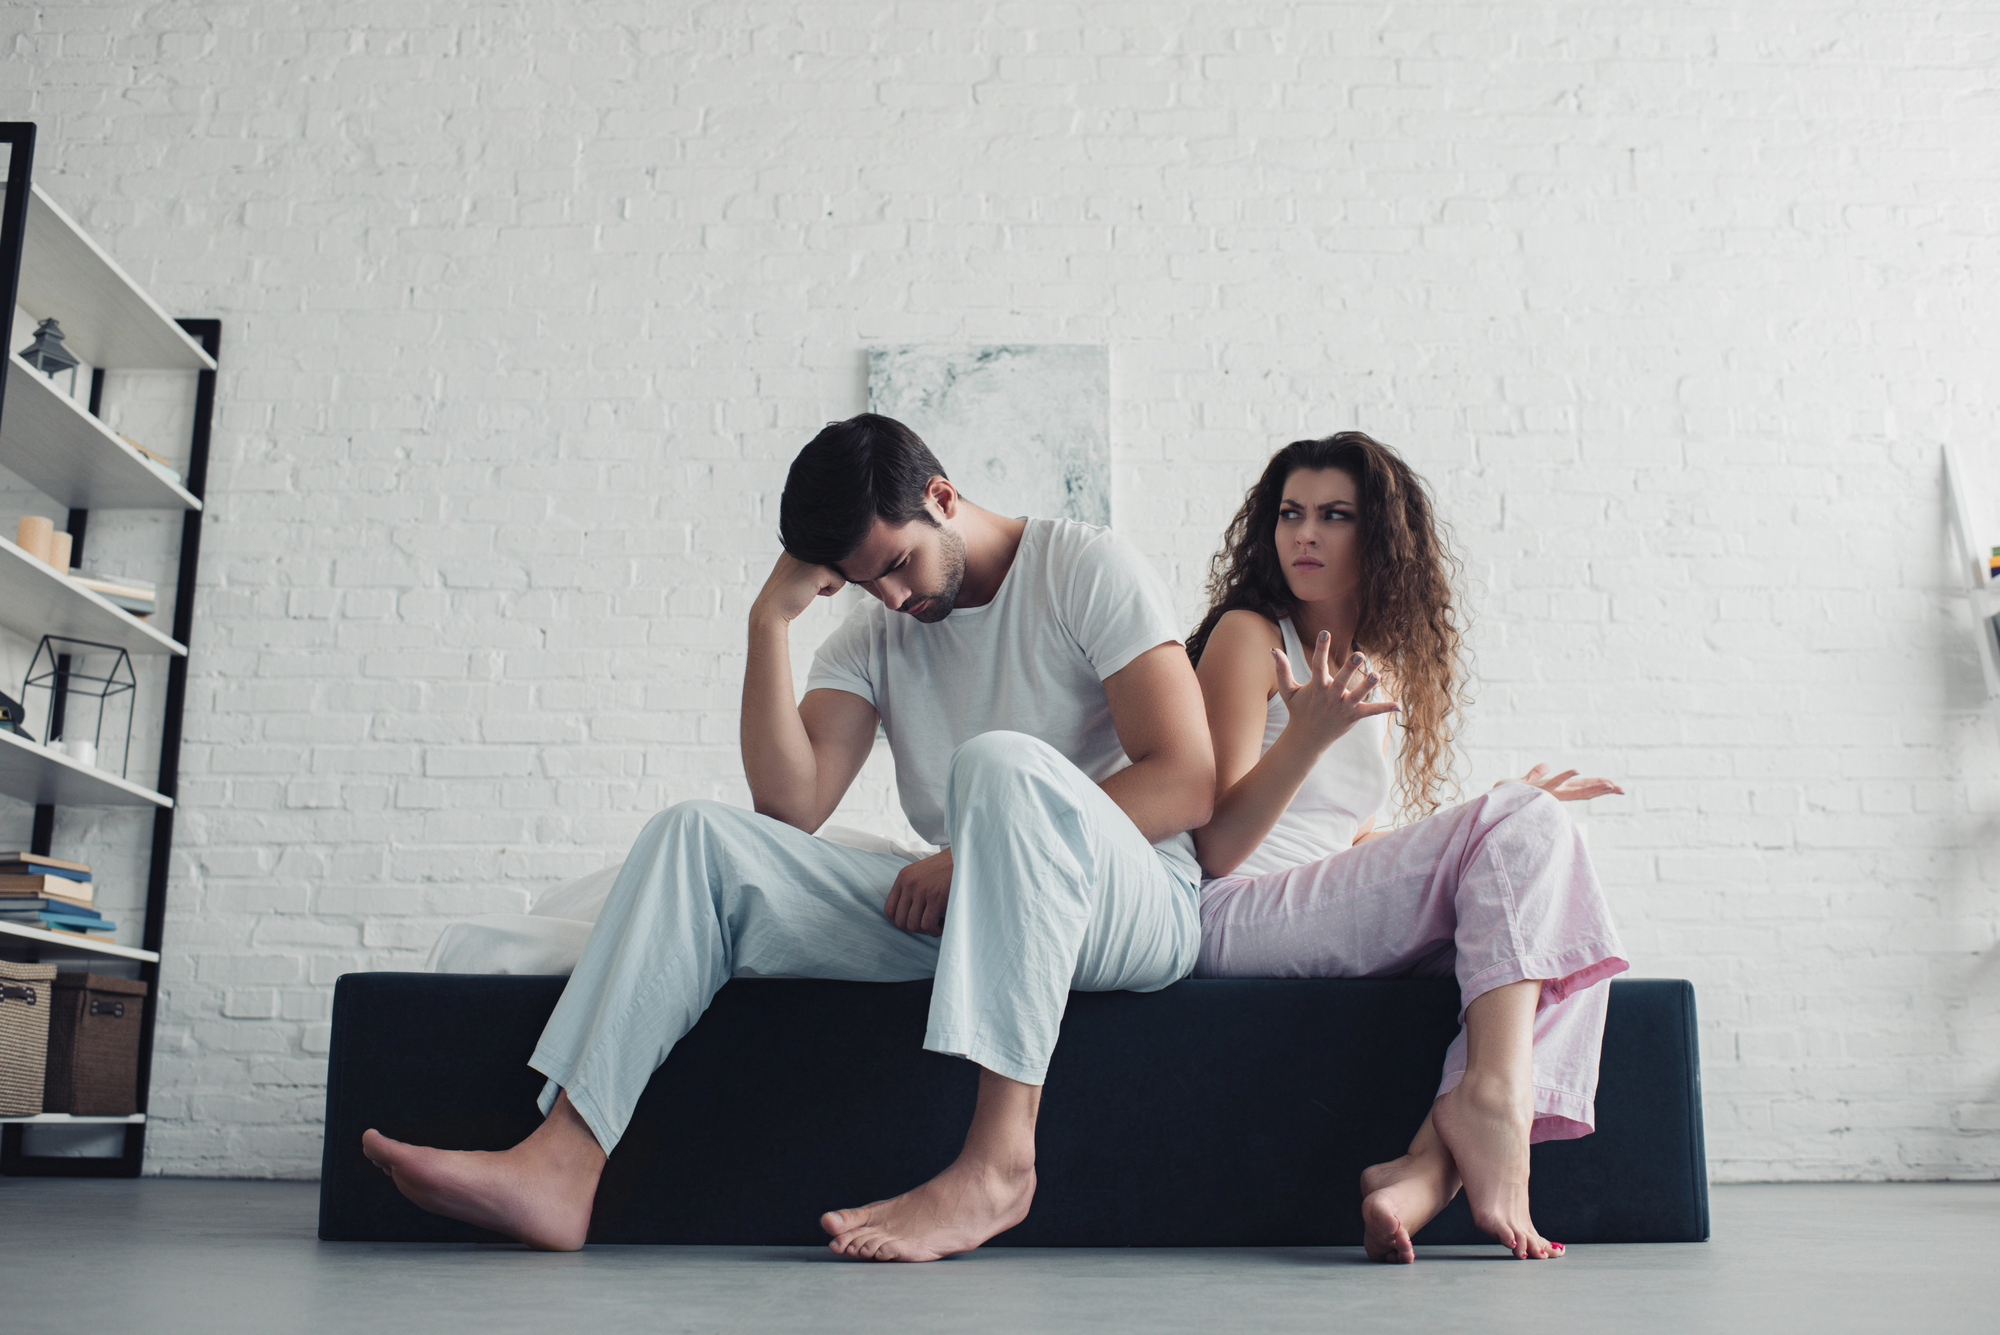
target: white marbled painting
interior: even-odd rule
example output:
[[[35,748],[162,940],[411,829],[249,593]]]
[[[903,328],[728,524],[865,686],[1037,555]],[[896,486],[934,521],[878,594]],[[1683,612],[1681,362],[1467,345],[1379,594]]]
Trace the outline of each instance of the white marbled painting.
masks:
[[[1108,527],[1111,520],[1108,349],[1101,345],[920,345],[876,348],[869,352],[869,410],[905,422],[929,445],[964,496],[980,506],[1006,516],[1066,517]]]

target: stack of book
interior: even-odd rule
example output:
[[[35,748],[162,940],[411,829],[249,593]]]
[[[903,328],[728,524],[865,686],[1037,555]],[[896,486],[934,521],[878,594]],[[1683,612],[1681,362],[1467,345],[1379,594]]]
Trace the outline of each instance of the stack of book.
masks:
[[[121,434],[120,439],[137,451],[144,462],[156,472],[178,485],[184,482],[183,474],[172,466],[167,459],[130,437]]]
[[[22,852],[0,852],[0,922],[87,936],[108,937],[116,926],[92,907],[93,888],[89,866]]]
[[[69,577],[76,583],[95,592],[113,605],[137,617],[146,617],[157,609],[157,590],[153,583],[121,575],[93,574],[72,570]]]

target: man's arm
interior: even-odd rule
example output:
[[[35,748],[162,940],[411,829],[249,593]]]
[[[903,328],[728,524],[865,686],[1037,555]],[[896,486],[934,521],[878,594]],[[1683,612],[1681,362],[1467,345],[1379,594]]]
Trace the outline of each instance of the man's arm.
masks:
[[[829,689],[811,690],[802,703],[796,701],[789,651],[789,625],[819,596],[829,596],[845,585],[838,573],[782,554],[750,613],[748,653],[740,725],[741,751],[755,810],[811,833],[831,814],[871,751],[878,713],[866,700],[849,692]]]
[[[1103,681],[1117,735],[1132,764],[1109,777],[1100,785],[1152,843],[1203,824],[1210,818],[1215,794],[1215,759],[1199,686],[1184,647],[1170,641],[1150,649]]]

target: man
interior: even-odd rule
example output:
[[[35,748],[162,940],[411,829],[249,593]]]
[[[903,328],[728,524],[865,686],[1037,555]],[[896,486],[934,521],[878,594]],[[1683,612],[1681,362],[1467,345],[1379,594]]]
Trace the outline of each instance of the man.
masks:
[[[1069,990],[1157,990],[1186,975],[1198,954],[1197,867],[1186,831],[1209,817],[1215,769],[1201,698],[1161,583],[1139,555],[1111,532],[1071,521],[1005,518],[964,500],[916,433],[888,418],[866,415],[826,427],[793,462],[781,504],[782,554],[751,611],[740,739],[756,814],[710,802],[685,802],[655,817],[635,845],[529,1065],[546,1076],[543,1125],[515,1149],[489,1155],[405,1146],[369,1130],[363,1149],[418,1205],[555,1250],[584,1244],[597,1180],[651,1074],[733,974],[779,974],[877,982],[936,976],[925,1046],[981,1066],[976,1111],[960,1157],[938,1177],[899,1197],[822,1216],[833,1251],[874,1260],[928,1260],[973,1248],[1025,1218],[1034,1192],[1034,1119]],[[916,862],[814,839],[868,756],[879,719],[896,760],[899,794],[914,828],[944,851]],[[802,611],[851,580],[873,595],[822,646],[799,702],[789,669],[788,626]]]

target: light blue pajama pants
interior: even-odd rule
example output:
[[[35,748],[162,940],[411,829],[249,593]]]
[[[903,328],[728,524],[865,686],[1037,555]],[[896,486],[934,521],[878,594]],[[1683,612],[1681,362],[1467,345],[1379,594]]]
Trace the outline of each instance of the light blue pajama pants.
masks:
[[[1190,972],[1200,948],[1199,895],[1183,856],[1152,846],[1108,795],[1050,746],[1020,733],[990,731],[961,745],[952,757],[945,804],[955,865],[941,939],[899,930],[882,911],[904,857],[837,846],[768,817],[706,800],[680,804],[657,815],[637,840],[529,1064],[549,1079],[539,1100],[545,1114],[563,1090],[607,1153],[616,1146],[650,1077],[728,979],[739,973],[885,982],[936,976],[925,1045],[1026,1083],[1043,1084],[1069,990],[1158,990]]]

